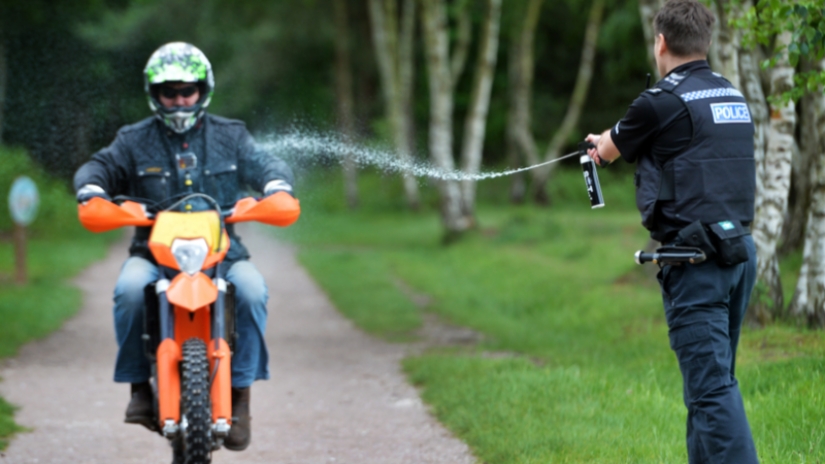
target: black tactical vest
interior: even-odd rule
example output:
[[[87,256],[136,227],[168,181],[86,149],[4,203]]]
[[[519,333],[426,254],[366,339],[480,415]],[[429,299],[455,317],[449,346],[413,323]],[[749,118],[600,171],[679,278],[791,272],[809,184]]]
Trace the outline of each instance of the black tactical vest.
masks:
[[[645,227],[654,232],[658,216],[669,222],[686,225],[697,220],[708,223],[726,220],[738,220],[744,224],[753,221],[755,186],[754,129],[748,106],[741,93],[720,75],[704,69],[691,72],[671,73],[642,95],[648,98],[654,98],[663,91],[677,95],[685,105],[691,117],[693,129],[692,141],[684,151],[661,165],[653,156],[640,156],[637,165],[636,188],[636,201]]]

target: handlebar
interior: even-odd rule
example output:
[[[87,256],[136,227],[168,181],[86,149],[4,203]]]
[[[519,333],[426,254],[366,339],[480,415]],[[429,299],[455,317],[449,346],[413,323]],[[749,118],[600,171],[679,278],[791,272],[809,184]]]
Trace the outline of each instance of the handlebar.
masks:
[[[680,264],[684,263],[697,264],[704,262],[707,258],[704,252],[700,248],[671,246],[659,247],[654,253],[647,253],[642,250],[635,252],[635,262],[640,265],[649,262],[660,265],[671,264]]]
[[[230,210],[222,210],[215,200],[205,194],[188,194],[170,206],[160,209],[159,204],[150,202],[148,207],[140,198],[116,197],[112,202],[98,196],[78,205],[79,220],[86,229],[95,232],[103,232],[125,226],[152,226],[155,221],[155,214],[174,209],[192,197],[200,197],[207,201],[221,217],[221,225],[241,222],[254,221],[281,227],[289,226],[297,220],[300,215],[300,206],[299,201],[286,192],[278,192],[262,199],[248,197],[238,200]]]

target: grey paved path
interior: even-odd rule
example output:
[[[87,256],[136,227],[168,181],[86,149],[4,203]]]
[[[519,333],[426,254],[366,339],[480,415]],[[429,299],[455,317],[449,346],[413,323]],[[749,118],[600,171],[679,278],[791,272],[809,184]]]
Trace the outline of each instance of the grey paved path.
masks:
[[[381,342],[362,333],[337,313],[320,289],[297,263],[291,249],[271,239],[265,230],[250,226],[243,231],[244,240],[253,252],[253,261],[266,278],[270,291],[270,314],[267,332],[272,379],[252,386],[253,443],[242,454],[223,450],[215,453],[213,463],[350,463],[354,464],[431,463],[474,463],[466,445],[453,437],[427,413],[414,388],[406,383],[399,366],[408,347]],[[77,280],[85,295],[84,306],[80,313],[47,339],[26,345],[17,357],[0,364],[0,395],[21,408],[16,415],[17,422],[33,430],[17,436],[0,459],[0,464],[35,463],[170,463],[172,454],[165,440],[139,427],[121,422],[128,397],[128,386],[111,382],[115,348],[111,312],[111,292],[121,264],[126,256],[124,244],[117,245],[107,259],[90,267]]]

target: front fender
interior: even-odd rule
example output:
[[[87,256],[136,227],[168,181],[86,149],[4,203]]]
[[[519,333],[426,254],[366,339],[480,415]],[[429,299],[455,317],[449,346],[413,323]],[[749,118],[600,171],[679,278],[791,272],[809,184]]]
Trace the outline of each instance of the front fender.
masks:
[[[212,280],[203,273],[199,272],[192,276],[184,272],[180,272],[171,282],[166,292],[167,298],[170,304],[193,311],[211,304],[216,301],[218,294],[218,289]]]

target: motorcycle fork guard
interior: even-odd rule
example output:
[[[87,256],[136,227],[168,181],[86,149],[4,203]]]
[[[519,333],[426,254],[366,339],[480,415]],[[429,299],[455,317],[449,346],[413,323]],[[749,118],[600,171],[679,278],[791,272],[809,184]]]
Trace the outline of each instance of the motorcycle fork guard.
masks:
[[[166,419],[171,419],[178,423],[180,422],[180,396],[181,392],[180,375],[181,347],[185,341],[191,338],[198,338],[207,342],[207,350],[210,366],[210,375],[212,410],[212,419],[213,423],[222,418],[231,424],[232,413],[231,406],[231,354],[229,345],[224,338],[211,339],[211,307],[204,307],[194,311],[174,306],[175,320],[174,327],[175,339],[166,338],[158,348],[157,354],[159,421],[162,428]]]
[[[165,298],[161,298],[161,314],[165,310],[173,314],[173,318],[166,317],[166,321],[161,322],[161,341],[156,352],[157,378],[158,421],[162,430],[167,420],[173,420],[176,424],[180,423],[181,386],[180,371],[180,364],[182,360],[182,353],[181,348],[185,341],[194,337],[208,342],[210,329],[209,306],[193,311],[179,307],[165,304]],[[160,319],[164,319],[163,313]]]
[[[162,430],[166,420],[173,420],[176,424],[180,422],[180,405],[181,389],[179,363],[182,359],[180,346],[175,340],[168,338],[160,343],[156,354],[157,372],[158,421]]]
[[[232,415],[231,394],[231,357],[229,345],[223,338],[219,338],[210,342],[207,349],[210,365],[210,374],[212,410],[212,420],[214,424],[220,419],[225,419],[228,424],[231,424]]]
[[[217,271],[216,285],[218,289],[218,296],[212,305],[211,322],[211,341],[206,348],[210,363],[210,395],[212,403],[212,420],[216,425],[220,419],[224,419],[227,424],[231,424],[232,418],[231,395],[231,358],[232,354],[230,346],[224,337],[231,336],[230,332],[235,328],[228,327],[226,314],[227,306],[227,295],[230,290],[230,286]],[[234,327],[234,316],[231,322]]]

